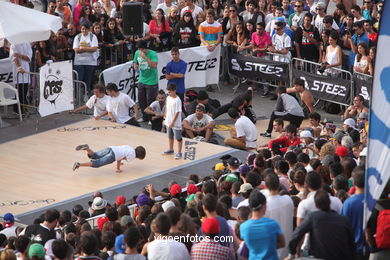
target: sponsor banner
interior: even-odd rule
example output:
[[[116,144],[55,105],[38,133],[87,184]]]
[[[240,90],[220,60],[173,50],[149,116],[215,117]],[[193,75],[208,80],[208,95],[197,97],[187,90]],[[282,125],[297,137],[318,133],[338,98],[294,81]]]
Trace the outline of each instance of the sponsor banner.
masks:
[[[202,87],[212,84],[218,84],[219,80],[220,54],[220,45],[213,52],[209,52],[205,46],[197,47],[184,49],[180,49],[180,58],[187,63],[187,70],[185,76],[185,85],[186,89]],[[122,93],[130,94],[133,83],[133,60],[124,64],[118,65],[103,71],[103,76],[105,84],[112,82],[116,84]],[[166,67],[168,62],[172,61],[172,57],[170,52],[158,53],[158,64],[159,88],[165,90],[167,85],[167,81],[165,77]],[[138,73],[136,73],[136,83],[138,78]]]
[[[14,86],[13,77],[12,65],[11,60],[10,58],[6,58],[4,59],[0,59],[0,82],[4,82]]]
[[[241,78],[245,77],[249,79],[255,80],[259,78],[267,80],[280,80],[289,81],[289,63],[280,62],[267,60],[260,58],[253,57],[236,54],[229,54],[229,72],[234,75]]]
[[[354,78],[355,96],[358,95],[359,95],[363,96],[366,101],[370,101],[370,99],[372,91],[373,80],[371,76],[367,75],[358,75],[354,74]]]
[[[349,105],[351,101],[351,81],[338,78],[310,73],[293,69],[293,78],[300,78],[305,80],[305,87],[310,90],[313,96],[318,99],[336,102],[342,104]]]
[[[42,117],[55,113],[74,109],[73,98],[73,82],[72,61],[64,61],[62,62],[58,62],[47,64],[40,68],[40,97],[39,112]]]

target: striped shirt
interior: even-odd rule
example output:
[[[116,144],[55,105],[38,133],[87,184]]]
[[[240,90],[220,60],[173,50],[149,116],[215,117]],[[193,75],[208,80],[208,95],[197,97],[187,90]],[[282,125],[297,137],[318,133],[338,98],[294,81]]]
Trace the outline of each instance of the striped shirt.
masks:
[[[215,23],[209,24],[206,20],[199,25],[199,34],[204,36],[204,40],[208,43],[210,44],[214,44],[216,43],[218,39],[218,35],[222,35],[223,33],[222,29],[222,25],[216,21],[213,22]]]

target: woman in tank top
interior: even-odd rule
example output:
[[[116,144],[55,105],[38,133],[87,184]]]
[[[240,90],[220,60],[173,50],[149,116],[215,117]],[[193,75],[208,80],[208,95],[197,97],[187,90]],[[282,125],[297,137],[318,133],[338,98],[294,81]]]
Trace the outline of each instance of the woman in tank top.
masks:
[[[341,48],[337,43],[338,37],[339,39],[338,34],[336,31],[332,31],[329,38],[329,46],[327,46],[325,56],[323,60],[324,66],[326,70],[325,71],[329,74],[333,76],[337,75],[340,72],[331,68],[336,68],[341,69],[342,59],[342,52]]]

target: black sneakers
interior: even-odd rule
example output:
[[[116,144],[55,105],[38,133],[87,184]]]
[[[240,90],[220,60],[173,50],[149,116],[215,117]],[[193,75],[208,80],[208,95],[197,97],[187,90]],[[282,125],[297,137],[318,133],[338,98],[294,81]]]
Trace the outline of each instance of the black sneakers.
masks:
[[[81,150],[85,150],[89,149],[89,145],[87,144],[81,144],[83,145],[79,145],[74,149],[77,151]]]
[[[264,133],[260,133],[260,136],[265,137],[271,138],[271,133],[266,132]]]
[[[73,166],[73,171],[74,171],[80,167],[80,163],[79,162],[75,162]]]

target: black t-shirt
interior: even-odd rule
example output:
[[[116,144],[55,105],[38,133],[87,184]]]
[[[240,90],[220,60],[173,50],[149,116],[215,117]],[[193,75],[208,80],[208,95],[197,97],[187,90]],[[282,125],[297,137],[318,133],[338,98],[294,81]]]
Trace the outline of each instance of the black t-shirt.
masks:
[[[317,62],[319,57],[319,54],[317,45],[309,41],[309,39],[303,35],[303,31],[307,32],[311,37],[318,41],[320,41],[320,37],[318,29],[313,26],[312,26],[308,29],[307,29],[302,26],[300,27],[299,27],[295,33],[295,42],[299,43],[300,48],[301,56],[303,59]]]
[[[26,228],[25,235],[32,241],[45,245],[46,242],[51,239],[56,239],[56,234],[55,230],[49,230],[41,225],[39,224],[35,224],[31,225]]]

